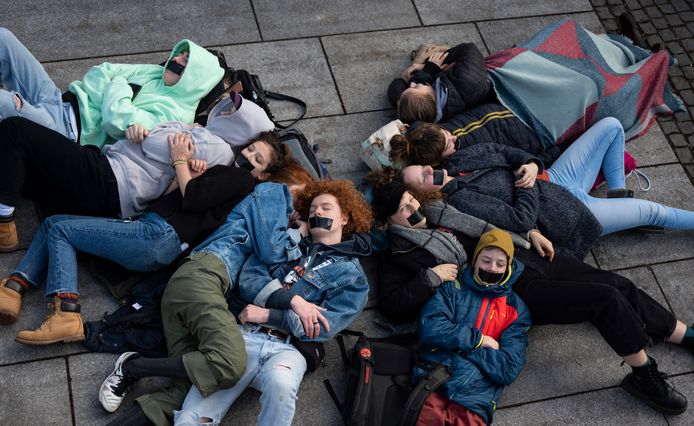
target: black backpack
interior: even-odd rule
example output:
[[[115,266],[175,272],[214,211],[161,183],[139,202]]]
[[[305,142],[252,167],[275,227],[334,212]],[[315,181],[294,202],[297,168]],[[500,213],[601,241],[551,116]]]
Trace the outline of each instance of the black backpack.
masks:
[[[416,423],[419,413],[427,397],[450,378],[450,371],[447,366],[438,364],[427,364],[419,360],[413,344],[406,345],[396,342],[412,341],[414,335],[407,335],[378,339],[360,336],[348,355],[344,343],[344,338],[341,334],[337,338],[347,370],[344,402],[339,401],[329,381],[324,380],[328,391],[341,413],[346,425],[369,426],[410,426]],[[417,365],[430,371],[417,385],[412,384],[412,371]]]
[[[310,144],[304,134],[300,131],[296,129],[282,129],[277,131],[280,141],[290,149],[292,157],[295,160],[315,179],[330,179],[330,177],[326,164],[330,164],[332,161],[328,159],[319,159],[316,155],[318,151],[318,144]]]
[[[131,287],[129,302],[112,313],[106,313],[103,319],[84,323],[85,337],[84,346],[95,352],[104,352],[121,353],[127,351],[135,351],[149,357],[162,357],[167,356],[167,349],[163,329],[160,306],[162,296],[169,279],[176,270],[177,262],[159,271],[148,274]]]

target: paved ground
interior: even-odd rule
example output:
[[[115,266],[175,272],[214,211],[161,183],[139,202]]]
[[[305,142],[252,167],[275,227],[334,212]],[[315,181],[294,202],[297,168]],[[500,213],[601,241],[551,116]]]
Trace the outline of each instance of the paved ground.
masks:
[[[546,24],[569,15],[593,31],[614,30],[614,15],[629,7],[651,42],[662,39],[681,64],[671,71],[672,82],[690,108],[673,119],[663,119],[647,135],[627,146],[654,184],[651,191],[638,196],[694,210],[692,146],[694,142],[694,77],[693,6],[691,1],[611,0],[476,0],[380,0],[305,1],[237,0],[224,6],[214,1],[183,2],[179,0],[140,2],[36,1],[16,2],[0,1],[0,25],[10,28],[45,65],[48,72],[62,88],[83,74],[90,65],[102,62],[161,62],[176,41],[186,36],[202,44],[223,50],[233,66],[257,71],[267,88],[303,98],[309,106],[307,117],[298,126],[312,141],[321,145],[320,157],[333,159],[333,177],[355,179],[367,172],[356,156],[358,143],[394,115],[385,101],[385,86],[407,62],[408,52],[424,41],[473,42],[488,53],[520,42]],[[663,417],[624,393],[618,385],[628,370],[588,324],[568,327],[537,327],[531,330],[528,364],[519,379],[505,392],[495,419],[498,424],[694,424],[694,409],[678,417]],[[26,297],[24,312],[16,325],[0,329],[0,424],[102,425],[115,418],[101,410],[96,394],[100,383],[111,368],[115,355],[86,353],[79,344],[40,348],[24,347],[12,341],[17,330],[37,327],[45,315],[41,294],[35,292]],[[694,322],[693,305],[694,232],[649,235],[625,233],[600,240],[588,260],[601,268],[615,270],[630,278],[689,323]],[[340,424],[339,415],[324,391],[322,379],[329,377],[341,391],[341,366],[336,344],[330,342],[327,367],[304,379],[294,424],[309,425]],[[694,357],[682,349],[661,345],[650,350],[665,371],[675,375],[673,383],[694,402]],[[80,276],[84,317],[89,321],[118,306],[84,269]],[[251,424],[259,409],[256,391],[247,391],[225,419],[224,424]],[[30,204],[21,205],[18,214],[22,243],[26,247],[37,224]],[[384,332],[373,324],[373,302],[352,327],[376,335]],[[7,274],[18,262],[22,252],[0,255],[0,274]],[[280,119],[289,119],[296,111],[275,102],[272,106]],[[138,395],[161,384],[158,379],[141,383],[132,393]],[[374,276],[373,264],[366,262],[370,277]]]

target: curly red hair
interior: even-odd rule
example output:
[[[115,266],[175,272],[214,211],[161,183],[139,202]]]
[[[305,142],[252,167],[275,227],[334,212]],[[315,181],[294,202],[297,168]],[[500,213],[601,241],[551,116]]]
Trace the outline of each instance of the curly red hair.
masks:
[[[372,220],[372,212],[370,207],[361,193],[356,190],[351,182],[346,180],[337,180],[327,181],[321,180],[310,184],[302,191],[297,200],[297,210],[300,214],[302,218],[308,218],[311,203],[315,197],[324,194],[329,194],[334,196],[337,200],[340,206],[341,212],[348,216],[348,222],[343,229],[342,234],[343,239],[356,232],[368,232],[370,228]]]

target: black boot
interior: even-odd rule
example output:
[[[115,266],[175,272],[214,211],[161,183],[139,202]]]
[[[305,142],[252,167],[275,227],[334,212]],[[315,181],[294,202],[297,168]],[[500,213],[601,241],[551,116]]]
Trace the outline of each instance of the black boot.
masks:
[[[674,415],[683,413],[687,407],[687,401],[685,397],[666,382],[666,374],[658,371],[657,364],[653,358],[649,357],[649,363],[641,367],[632,367],[632,373],[629,373],[623,380],[621,385],[625,390],[643,401],[648,405],[658,411],[665,414]]]

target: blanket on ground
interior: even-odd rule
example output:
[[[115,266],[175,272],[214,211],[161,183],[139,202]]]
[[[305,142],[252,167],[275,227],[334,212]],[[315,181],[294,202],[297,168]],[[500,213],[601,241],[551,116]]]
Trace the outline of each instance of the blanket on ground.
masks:
[[[525,124],[534,129],[541,141],[548,147],[556,143],[572,142],[593,124],[603,118],[610,116],[617,118],[623,124],[627,140],[638,137],[647,131],[658,113],[670,114],[684,110],[682,101],[673,94],[667,82],[668,67],[676,62],[665,50],[652,53],[634,45],[626,38],[616,35],[595,35],[570,19],[563,19],[547,27],[521,45],[492,54],[486,60],[488,72],[501,103],[514,112]]]

